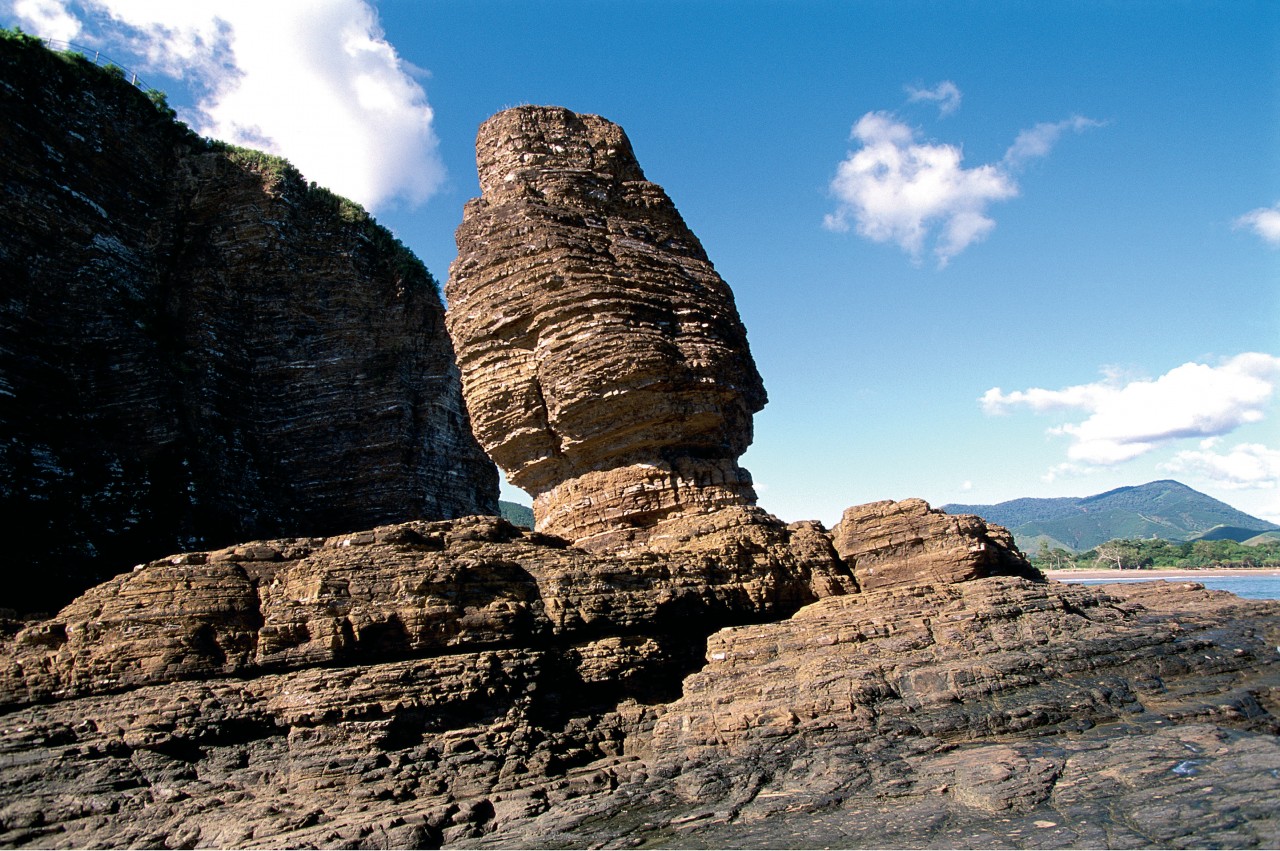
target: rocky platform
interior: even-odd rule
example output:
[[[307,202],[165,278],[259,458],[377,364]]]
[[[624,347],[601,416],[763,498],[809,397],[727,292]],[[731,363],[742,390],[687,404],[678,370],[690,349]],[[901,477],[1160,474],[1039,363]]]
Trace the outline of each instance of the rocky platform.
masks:
[[[1006,574],[946,582],[924,570],[912,581],[857,591],[858,559],[881,565],[904,541],[867,525],[860,538],[887,543],[844,559],[819,524],[783,524],[754,515],[717,529],[691,527],[682,546],[634,557],[600,556],[490,518],[401,524],[329,539],[271,541],[156,561],[95,589],[48,622],[26,626],[0,647],[0,844],[9,847],[721,847],[725,846],[1270,847],[1280,838],[1272,804],[1280,790],[1280,603],[1244,600],[1186,582],[1082,588]],[[916,540],[919,549],[976,564],[984,542],[955,519],[932,512],[943,531]],[[922,521],[910,502],[852,513],[891,527]]]

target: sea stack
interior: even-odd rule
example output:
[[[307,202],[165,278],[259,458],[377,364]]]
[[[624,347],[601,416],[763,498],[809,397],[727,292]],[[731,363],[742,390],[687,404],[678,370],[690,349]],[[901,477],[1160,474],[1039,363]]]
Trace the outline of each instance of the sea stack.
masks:
[[[560,108],[526,106],[500,112],[481,126],[476,142],[481,197],[468,203],[456,236],[459,251],[446,288],[449,327],[455,346],[476,438],[513,483],[533,496],[536,528],[590,548],[615,547],[665,520],[756,503],[750,476],[736,461],[752,441],[752,417],[767,400],[730,290],[662,188],[646,179],[623,129],[605,119]]]

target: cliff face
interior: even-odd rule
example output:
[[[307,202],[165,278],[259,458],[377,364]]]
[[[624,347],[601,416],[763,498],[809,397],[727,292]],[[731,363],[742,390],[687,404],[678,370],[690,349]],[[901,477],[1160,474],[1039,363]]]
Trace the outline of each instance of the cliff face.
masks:
[[[469,203],[457,233],[459,252],[448,282],[449,321],[478,438],[512,482],[533,495],[537,528],[595,548],[616,546],[618,530],[650,528],[664,519],[756,502],[749,474],[735,463],[752,440],[752,416],[767,400],[730,292],[662,188],[646,179],[621,128],[602,118],[553,107],[522,107],[498,113],[479,129],[476,153],[483,196]]]
[[[93,582],[161,553],[280,534],[328,534],[411,517],[441,518],[496,511],[496,474],[471,435],[435,283],[420,263],[354,205],[305,183],[286,163],[249,152],[217,149],[190,135],[139,91],[85,62],[67,60],[30,43],[0,41],[0,173],[4,192],[0,225],[0,517],[26,533],[9,547],[6,606],[53,609]]]

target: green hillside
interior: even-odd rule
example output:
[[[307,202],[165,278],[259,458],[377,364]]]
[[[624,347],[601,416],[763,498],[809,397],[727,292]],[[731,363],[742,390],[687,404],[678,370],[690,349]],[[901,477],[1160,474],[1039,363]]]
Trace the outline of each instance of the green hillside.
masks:
[[[1022,498],[993,505],[946,504],[941,510],[954,514],[975,514],[1011,530],[1020,548],[1027,552],[1037,552],[1043,541],[1050,549],[1059,548],[1072,552],[1082,552],[1114,539],[1160,539],[1172,541],[1185,541],[1199,538],[1243,541],[1264,532],[1280,530],[1279,526],[1249,515],[1176,481],[1162,480],[1136,486],[1124,487],[1087,497],[1046,499]]]
[[[1239,527],[1221,525],[1193,537],[1188,540],[1230,540],[1243,543],[1256,537],[1260,537],[1258,530]]]
[[[530,507],[500,499],[499,503],[500,513],[502,517],[518,527],[532,530],[534,525],[534,515]]]

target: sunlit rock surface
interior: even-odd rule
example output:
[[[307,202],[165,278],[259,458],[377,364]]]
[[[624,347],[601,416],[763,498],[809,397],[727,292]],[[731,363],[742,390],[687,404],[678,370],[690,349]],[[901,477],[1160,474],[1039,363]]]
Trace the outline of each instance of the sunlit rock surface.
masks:
[[[393,526],[328,541],[259,542],[178,564],[166,559],[93,591],[48,622],[28,627],[0,645],[5,706],[0,712],[0,842],[7,847],[785,847],[790,846],[1275,847],[1274,799],[1280,792],[1280,606],[1175,582],[1088,588],[1002,577],[829,596],[782,618],[798,589],[738,577],[690,557],[602,558],[487,518]],[[781,619],[706,632],[754,599]]]
[[[752,440],[752,416],[767,400],[730,292],[661,186],[646,180],[623,129],[599,116],[579,115],[559,107],[520,107],[497,114],[479,129],[476,152],[483,196],[468,203],[457,236],[459,251],[447,285],[449,329],[454,339],[475,431],[482,445],[515,484],[533,495],[537,529],[598,549],[617,546],[619,532],[647,529],[663,519],[756,502],[749,474],[736,463]]]
[[[951,515],[932,508],[922,499],[908,499],[901,501],[882,501],[849,508],[832,532],[833,543],[837,552],[851,567],[859,586],[865,590],[905,585],[950,583],[996,575],[1016,575],[1038,579],[1038,573],[1019,552],[1010,533],[1002,527],[987,523],[975,515]]]

